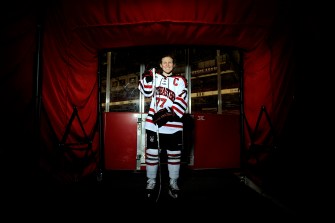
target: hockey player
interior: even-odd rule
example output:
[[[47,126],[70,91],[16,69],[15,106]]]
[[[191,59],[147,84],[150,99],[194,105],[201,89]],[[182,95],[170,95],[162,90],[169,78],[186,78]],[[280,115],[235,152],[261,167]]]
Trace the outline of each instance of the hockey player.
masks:
[[[146,134],[146,168],[147,184],[146,189],[148,198],[152,198],[156,183],[157,172],[160,160],[160,151],[165,149],[167,157],[167,162],[169,177],[169,195],[173,198],[179,198],[179,192],[178,181],[180,170],[181,160],[182,138],[183,123],[181,119],[187,108],[188,104],[188,100],[187,80],[182,76],[177,76],[173,75],[173,70],[175,66],[173,55],[165,55],[161,58],[160,67],[162,71],[156,73],[155,68],[144,72],[138,86],[141,93],[146,97],[152,97],[149,109],[145,124]]]

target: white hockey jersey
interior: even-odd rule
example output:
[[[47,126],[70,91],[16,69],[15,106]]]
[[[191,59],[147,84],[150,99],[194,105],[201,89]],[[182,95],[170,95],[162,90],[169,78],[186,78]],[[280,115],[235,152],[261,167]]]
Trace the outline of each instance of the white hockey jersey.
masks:
[[[162,74],[156,73],[155,76],[151,82],[146,82],[145,78],[139,81],[139,85],[138,88],[142,94],[146,97],[152,97],[149,111],[146,119],[145,128],[146,129],[156,132],[157,128],[152,119],[154,114],[161,109],[168,107],[172,109],[175,114],[175,118],[159,128],[159,133],[171,134],[183,130],[183,126],[182,117],[186,111],[188,104],[188,97],[187,80],[182,76],[173,76],[173,75],[166,77]]]

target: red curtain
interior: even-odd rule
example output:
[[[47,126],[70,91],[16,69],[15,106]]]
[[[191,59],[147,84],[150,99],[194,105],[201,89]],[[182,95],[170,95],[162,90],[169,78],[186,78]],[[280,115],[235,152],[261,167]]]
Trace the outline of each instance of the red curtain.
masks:
[[[244,71],[244,104],[244,112],[251,129],[255,128],[260,109],[264,106],[271,117],[276,134],[280,137],[293,101],[294,90],[292,58],[294,48],[288,15],[282,16],[285,2],[262,0],[255,1],[237,0],[233,1],[223,0],[203,1],[189,0],[185,1],[171,0],[167,3],[161,0],[138,1],[134,0],[117,0],[73,1],[54,1],[53,5],[44,5],[35,8],[42,10],[37,13],[32,6],[14,16],[5,36],[7,43],[5,54],[10,56],[2,74],[4,88],[1,93],[5,95],[12,91],[15,98],[3,98],[2,102],[8,103],[10,112],[19,111],[17,116],[21,115],[22,107],[27,107],[29,103],[34,104],[33,83],[35,74],[33,69],[37,35],[36,31],[37,17],[41,15],[42,36],[41,67],[42,82],[41,93],[42,110],[40,131],[42,135],[41,150],[39,154],[47,160],[59,149],[57,144],[64,136],[75,107],[81,120],[74,119],[66,143],[74,143],[86,138],[82,127],[92,141],[91,155],[93,160],[98,158],[99,137],[96,133],[98,97],[98,51],[105,48],[141,46],[158,44],[183,45],[201,45],[230,46],[239,48],[243,51]],[[255,142],[260,144],[270,138],[270,128],[266,120],[262,119],[258,128],[259,132]],[[83,176],[91,173],[96,167],[93,161],[84,166]],[[41,163],[48,169],[53,169],[51,160]],[[251,143],[247,131],[245,135],[246,147]],[[85,152],[78,150],[74,156],[86,156]],[[15,103],[19,99],[19,104]]]

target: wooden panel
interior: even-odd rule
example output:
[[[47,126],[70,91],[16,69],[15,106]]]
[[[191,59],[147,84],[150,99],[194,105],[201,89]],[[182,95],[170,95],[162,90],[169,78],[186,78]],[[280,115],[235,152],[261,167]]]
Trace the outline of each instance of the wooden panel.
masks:
[[[137,117],[135,113],[121,112],[105,112],[104,115],[104,156],[105,168],[108,170],[136,170],[137,139]]]
[[[216,114],[194,114],[194,163],[193,168],[197,169],[218,168],[240,168],[240,115],[236,114],[224,114],[220,115]]]

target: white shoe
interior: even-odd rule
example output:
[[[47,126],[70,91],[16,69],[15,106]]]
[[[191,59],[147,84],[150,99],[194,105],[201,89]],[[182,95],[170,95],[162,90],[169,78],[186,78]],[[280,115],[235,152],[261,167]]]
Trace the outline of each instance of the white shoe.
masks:
[[[147,198],[151,199],[153,196],[154,191],[156,183],[156,180],[151,178],[150,178],[147,180],[146,193]]]
[[[147,184],[146,189],[149,190],[153,190],[154,189],[156,184],[156,180],[152,178],[150,178],[147,180]]]
[[[170,179],[169,190],[169,194],[172,198],[176,198],[175,199],[179,197],[179,188],[177,183],[177,179]]]

